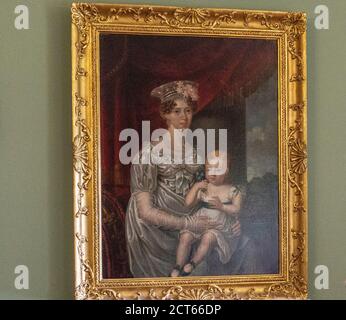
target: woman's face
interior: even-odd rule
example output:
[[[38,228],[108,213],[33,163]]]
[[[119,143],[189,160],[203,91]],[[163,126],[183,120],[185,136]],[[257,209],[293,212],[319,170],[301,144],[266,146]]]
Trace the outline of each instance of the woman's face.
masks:
[[[175,106],[171,112],[163,114],[163,117],[166,119],[168,128],[173,127],[173,129],[186,129],[190,127],[192,119],[193,112],[192,107],[188,105],[186,101],[182,99],[179,99],[175,101]]]

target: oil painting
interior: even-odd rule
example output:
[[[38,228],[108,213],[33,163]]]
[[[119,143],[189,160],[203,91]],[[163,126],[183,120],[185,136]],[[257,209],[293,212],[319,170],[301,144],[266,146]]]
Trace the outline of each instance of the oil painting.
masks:
[[[110,278],[127,277],[160,277],[170,275],[175,267],[177,276],[192,271],[191,275],[218,275],[272,273],[278,273],[278,181],[277,177],[278,149],[277,101],[278,79],[276,42],[271,40],[233,39],[221,38],[112,35],[107,34],[100,37],[101,73],[101,131],[102,191],[105,199],[102,205],[103,275]],[[193,232],[193,228],[203,228],[203,221],[197,217],[208,215],[200,212],[202,203],[190,207],[184,199],[197,183],[216,186],[211,180],[215,175],[207,175],[205,160],[199,164],[171,163],[125,164],[121,160],[121,149],[130,141],[120,141],[121,133],[128,129],[135,130],[141,142],[143,127],[147,122],[150,135],[155,129],[166,128],[171,136],[175,130],[189,129],[193,132],[202,129],[196,138],[205,137],[208,129],[215,129],[214,146],[219,144],[217,132],[223,128],[226,132],[227,173],[217,185],[228,185],[228,190],[220,195],[225,203],[240,202],[234,214],[214,208],[203,208],[219,220],[216,226]],[[188,217],[196,217],[195,225],[186,230],[182,220]],[[239,235],[232,236],[231,224],[233,219]],[[226,194],[240,192],[235,198]],[[198,149],[193,144],[188,152]],[[217,191],[208,190],[217,197]],[[183,256],[177,262],[177,255]],[[138,151],[146,147],[140,145]],[[188,270],[183,272],[184,265]]]

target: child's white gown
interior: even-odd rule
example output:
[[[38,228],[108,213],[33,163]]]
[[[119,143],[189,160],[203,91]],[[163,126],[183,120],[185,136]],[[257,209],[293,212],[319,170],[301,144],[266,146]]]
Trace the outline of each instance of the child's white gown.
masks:
[[[231,225],[231,217],[225,213],[217,209],[210,208],[209,201],[209,196],[204,192],[200,190],[197,197],[201,201],[202,207],[192,215],[197,217],[204,216],[210,218],[214,222],[216,222],[217,226],[202,233],[195,233],[188,230],[182,230],[181,233],[186,232],[193,234],[196,239],[200,239],[205,232],[211,232],[215,235],[217,242],[215,249],[219,256],[220,261],[224,264],[228,262],[233,254],[236,248],[238,238],[232,234]],[[232,203],[234,196],[238,195],[239,190],[233,186],[231,186],[228,195],[227,199],[220,199],[222,203],[226,205]]]

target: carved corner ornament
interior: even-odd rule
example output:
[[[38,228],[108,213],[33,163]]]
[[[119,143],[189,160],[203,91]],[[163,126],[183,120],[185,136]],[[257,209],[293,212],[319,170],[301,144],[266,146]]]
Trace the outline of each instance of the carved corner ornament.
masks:
[[[308,294],[307,281],[307,123],[306,63],[306,14],[299,12],[276,12],[224,9],[161,7],[142,5],[114,5],[82,3],[73,3],[71,8],[72,24],[72,51],[73,161],[74,224],[75,234],[75,299],[262,299],[306,299]],[[102,279],[101,272],[100,234],[99,230],[100,224],[98,217],[99,190],[97,164],[98,119],[95,112],[98,107],[96,63],[99,55],[96,39],[103,32],[138,34],[177,35],[200,35],[277,40],[279,65],[279,131],[278,135],[280,168],[280,272],[276,275],[223,276],[219,279],[206,277],[195,279],[174,280],[165,278],[135,279]]]

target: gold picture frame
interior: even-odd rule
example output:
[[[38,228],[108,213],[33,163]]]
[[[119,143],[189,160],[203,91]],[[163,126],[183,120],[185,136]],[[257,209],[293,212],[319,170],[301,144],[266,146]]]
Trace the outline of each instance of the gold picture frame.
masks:
[[[184,8],[161,6],[96,4],[74,3],[72,7],[72,64],[73,164],[75,284],[75,299],[272,299],[276,298],[307,299],[307,153],[306,149],[307,139],[306,21],[306,13],[202,8]],[[99,38],[101,33],[108,33],[142,35],[166,35],[220,37],[248,39],[268,39],[276,41],[278,50],[278,123],[279,175],[279,272],[275,274],[266,274],[176,278],[143,278],[103,279],[101,269],[101,238],[100,226],[101,222],[100,147],[100,101]]]

